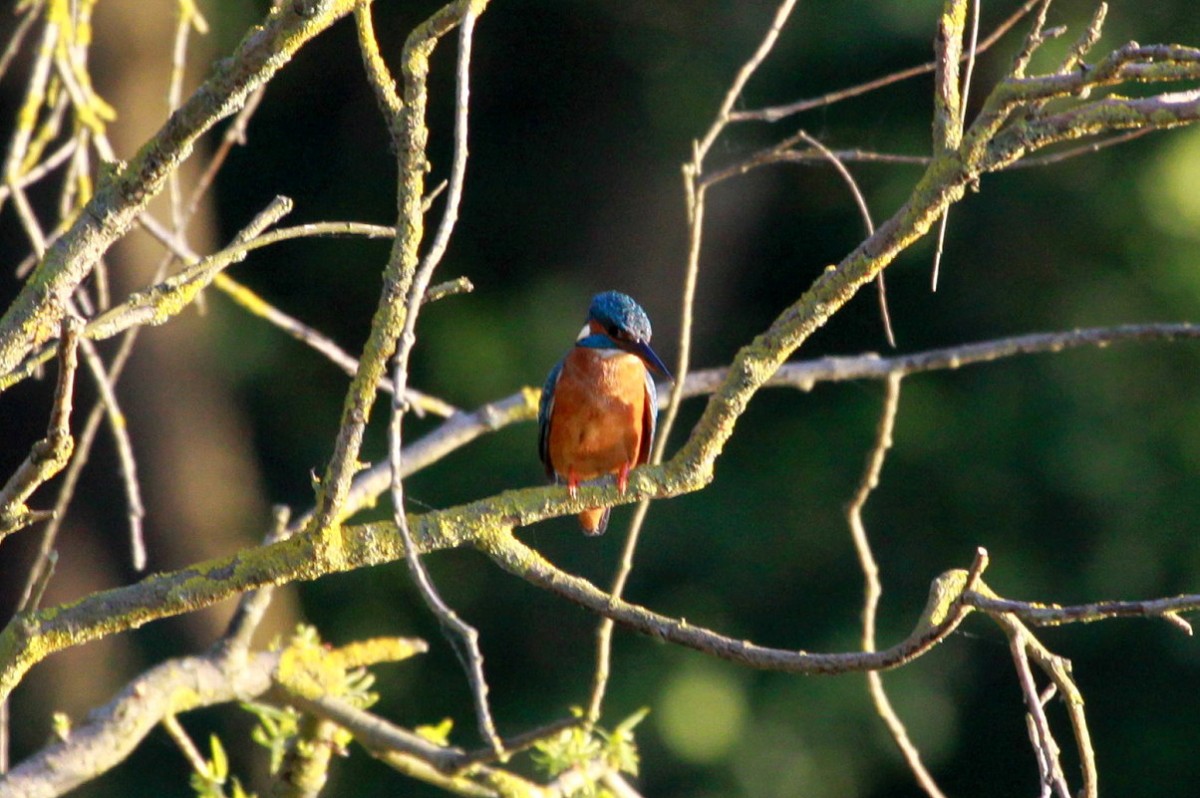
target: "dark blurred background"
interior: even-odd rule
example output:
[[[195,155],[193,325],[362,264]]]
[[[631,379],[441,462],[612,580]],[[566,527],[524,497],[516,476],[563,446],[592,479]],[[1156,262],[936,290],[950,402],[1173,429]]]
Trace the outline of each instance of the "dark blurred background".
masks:
[[[574,338],[592,293],[614,287],[638,297],[655,323],[657,352],[674,363],[686,241],[681,166],[707,128],[732,76],[760,41],[776,5],[756,0],[493,1],[476,29],[471,106],[471,158],[459,225],[439,277],[468,276],[476,291],[425,308],[411,383],[465,409],[537,384]],[[905,380],[893,450],[864,516],[882,569],[881,646],[907,635],[936,574],[969,564],[976,545],[992,552],[988,583],[1008,597],[1054,602],[1153,597],[1200,590],[1200,346],[1142,344],[1025,358]],[[991,176],[951,212],[938,293],[929,292],[932,240],[920,241],[886,272],[901,353],[1042,330],[1200,318],[1200,128],[1163,133],[1052,166]],[[640,604],[764,644],[829,652],[857,647],[862,581],[843,514],[874,436],[883,389],[873,382],[763,392],[753,401],[705,491],[654,505],[626,596]],[[206,309],[146,333],[121,392],[146,486],[151,570],[167,570],[255,543],[267,528],[270,503],[306,509],[331,448],[347,377],[317,355],[210,292]],[[920,794],[871,708],[863,677],[814,678],[758,673],[618,630],[605,722],[611,726],[644,705],[641,788],[646,796],[914,796]],[[389,224],[395,220],[395,163],[346,20],[306,48],[272,83],[241,147],[221,173],[213,207],[190,231],[197,249],[227,241],[278,193],[296,201],[287,224],[340,218]],[[709,197],[692,366],[719,366],[863,238],[862,222],[840,178],[828,167],[775,166],[713,189]],[[1200,644],[1160,621],[1115,621],[1041,632],[1042,640],[1075,662],[1107,795],[1181,795],[1200,779]],[[986,618],[974,618],[934,653],[884,678],[894,702],[941,785],[952,795],[1029,796],[1038,790],[1020,694],[1004,638]],[[499,730],[509,735],[558,718],[588,699],[596,618],[504,574],[472,551],[427,558],[447,601],[480,630]],[[377,669],[381,713],[407,726],[455,718],[454,742],[478,745],[468,691],[454,658],[398,563],[283,590],[266,638],[305,618],[335,644],[375,635],[423,635],[434,645],[422,659]],[[740,103],[748,109],[818,95],[928,60],[939,3],[928,0],[804,0]],[[148,664],[206,646],[220,630],[229,606],[54,656],[34,670],[14,698],[15,761],[42,745],[54,708],[79,718]],[[306,240],[257,251],[232,274],[355,353],[366,337],[387,244]],[[163,118],[173,3],[100,2],[93,65],[99,92],[123,112],[111,131],[126,158]],[[926,76],[795,118],[732,127],[712,151],[711,166],[729,163],[802,128],[831,147],[927,154],[932,78]],[[59,546],[61,561],[48,603],[132,581],[112,444],[101,441]],[[444,507],[542,480],[533,424],[494,433],[408,480],[414,508]],[[1129,41],[1200,44],[1195,0],[1115,0],[1096,56]],[[631,511],[623,508],[603,539],[584,539],[570,518],[523,529],[521,537],[564,568],[607,586]],[[122,767],[78,793],[187,795],[186,764],[160,730]],[[0,397],[0,473],[9,474],[43,430],[51,380],[21,384]],[[800,349],[798,358],[886,350],[873,288],[866,290]],[[260,15],[265,3],[202,2],[214,33],[195,45],[191,87]],[[331,795],[434,795],[355,750],[334,766]],[[447,175],[454,48],[451,40],[436,54],[430,108],[432,183]],[[261,769],[266,753],[246,743],[251,717],[225,707],[183,719],[199,740],[219,730],[239,774]],[[904,201],[920,167],[852,165],[878,223]],[[436,3],[376,3],[377,31],[393,65],[405,35]],[[3,613],[13,606],[39,534],[30,530],[5,542],[0,568]],[[136,233],[109,260],[122,291],[143,284],[159,252]],[[0,220],[0,300],[12,298],[24,243],[9,208]],[[971,96],[975,108],[1009,64],[1025,25],[980,59]],[[1058,0],[1050,21],[1072,29],[1034,64],[1045,69],[1091,17],[1092,3]],[[385,456],[383,411],[370,429],[365,458]],[[703,405],[686,403],[671,444],[681,444]],[[21,86],[10,74],[0,99],[10,126]],[[1016,4],[984,4],[985,33]],[[1065,714],[1055,704],[1051,721],[1070,750]],[[413,439],[436,422],[413,420],[406,434]]]

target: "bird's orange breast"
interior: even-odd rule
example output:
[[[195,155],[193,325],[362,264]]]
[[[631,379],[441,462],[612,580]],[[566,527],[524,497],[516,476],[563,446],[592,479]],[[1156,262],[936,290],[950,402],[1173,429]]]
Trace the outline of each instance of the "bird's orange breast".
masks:
[[[643,422],[646,410],[645,366],[637,356],[579,347],[566,356],[555,390],[548,446],[550,461],[559,475],[584,481],[640,464],[639,453],[642,448]]]

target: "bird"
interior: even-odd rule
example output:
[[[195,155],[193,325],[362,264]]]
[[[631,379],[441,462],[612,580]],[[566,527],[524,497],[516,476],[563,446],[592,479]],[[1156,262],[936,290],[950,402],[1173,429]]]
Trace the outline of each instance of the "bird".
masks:
[[[621,494],[626,491],[630,469],[648,462],[657,420],[657,393],[651,370],[670,380],[670,372],[650,346],[652,331],[648,316],[632,297],[617,291],[605,291],[592,299],[585,323],[571,349],[549,372],[539,402],[539,455],[549,479],[566,485],[573,498],[579,483],[614,474]],[[610,508],[591,508],[577,516],[585,535],[602,535],[608,524]]]

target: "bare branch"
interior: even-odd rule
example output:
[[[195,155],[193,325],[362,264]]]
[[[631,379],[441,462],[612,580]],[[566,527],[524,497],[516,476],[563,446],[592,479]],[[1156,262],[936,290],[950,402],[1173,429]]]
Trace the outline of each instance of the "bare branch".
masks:
[[[853,176],[835,154],[802,129],[797,135],[830,162],[849,188],[863,220],[867,236],[874,235],[875,227],[867,203]],[[876,276],[880,311],[887,342],[893,348],[897,347],[888,307],[886,287],[883,271]]]
[[[826,106],[870,92],[898,82],[934,72],[937,65],[936,60],[907,69],[851,87],[826,94],[816,98],[803,100],[784,105],[755,110],[732,111],[729,116],[730,121],[759,121],[772,122],[813,109]],[[1001,38],[1042,0],[1027,0],[1006,19],[986,38],[979,45],[976,53],[983,53]]]
[[[863,615],[862,647],[864,651],[874,651],[876,646],[876,618],[878,605],[882,592],[878,566],[873,554],[862,518],[862,511],[871,493],[877,486],[887,452],[893,444],[892,436],[899,404],[901,375],[893,373],[886,381],[886,393],[874,444],[855,495],[847,507],[846,514],[865,581]],[[906,728],[891,703],[884,688],[881,675],[875,671],[868,671],[866,677],[876,712],[883,721],[918,783],[930,798],[944,798],[944,794],[922,762],[919,751],[909,736]]]
[[[687,622],[667,617],[604,593],[586,580],[559,570],[537,553],[512,537],[506,536],[476,544],[501,567],[517,576],[630,628],[655,637],[753,668],[810,675],[892,669],[915,659],[941,642],[953,632],[969,610],[957,597],[974,578],[965,570],[947,572],[936,579],[931,587],[929,599],[912,632],[907,638],[882,651],[821,654],[800,650],[788,650],[764,647],[749,641],[731,638]]]
[[[30,453],[0,490],[0,541],[9,534],[37,521],[54,515],[30,511],[24,504],[34,491],[66,466],[74,449],[69,423],[72,410],[72,397],[78,361],[77,352],[82,322],[74,317],[65,317],[58,346],[59,371],[46,436],[32,446]]]
[[[116,395],[114,384],[93,344],[85,339],[81,344],[85,359],[99,394],[117,451],[123,486],[125,490],[132,563],[135,570],[142,571],[147,563],[142,523],[145,514],[137,471],[136,460],[128,431],[128,425]]]
[[[1056,626],[1071,623],[1086,623],[1112,618],[1160,618],[1180,627],[1187,634],[1192,635],[1191,627],[1180,617],[1178,613],[1200,611],[1200,594],[1189,594],[1166,598],[1138,601],[1102,601],[1079,605],[1062,606],[1002,599],[993,595],[970,594],[964,599],[973,606],[988,613],[1005,613],[1028,623],[1040,626]]]
[[[1079,798],[1098,798],[1098,780],[1094,753],[1085,714],[1085,702],[1071,674],[1071,662],[1049,651],[1015,615],[1007,612],[989,612],[990,617],[998,624],[1012,642],[1019,638],[1021,655],[1017,659],[1018,670],[1025,655],[1032,659],[1049,678],[1055,689],[1061,696],[1071,724],[1080,764],[1082,787],[1079,793]],[[1036,727],[1036,722],[1031,725],[1033,742],[1044,771],[1051,775],[1050,782],[1054,781],[1054,756],[1045,756],[1049,750],[1045,730]],[[981,582],[977,587],[964,591],[963,602],[969,601],[969,597],[1000,598]],[[1041,702],[1034,687],[1028,686],[1023,688],[1040,710]],[[1061,775],[1061,767],[1056,770]]]
[[[358,360],[316,329],[278,309],[258,294],[222,271],[213,277],[212,284],[245,310],[267,321],[325,356],[347,374],[353,377],[358,367]],[[281,229],[269,234],[236,243],[225,251],[240,248],[248,251],[272,243],[293,238],[325,236],[362,236],[370,238],[394,238],[395,228],[356,222],[323,222]],[[201,257],[171,234],[149,214],[143,214],[139,220],[150,233],[179,257],[188,262],[200,261]],[[444,401],[409,387],[406,392],[406,399],[418,415],[426,413],[446,417],[460,411]],[[468,282],[456,281],[443,287],[435,286],[430,289],[429,301],[470,290]],[[393,390],[391,379],[383,376],[378,388],[390,394]]]
[[[777,9],[771,25],[756,51],[741,68],[735,77],[721,104],[714,122],[706,134],[695,147],[695,162],[703,162],[715,140],[734,117],[731,113],[733,106],[741,96],[747,82],[770,52],[795,5],[795,0],[784,0]]]
[[[1010,637],[1010,648],[1016,667],[1019,681],[1027,708],[1028,729],[1038,762],[1040,779],[1043,789],[1042,795],[1049,797],[1052,790],[1061,798],[1072,798],[1061,767],[1060,751],[1049,726],[1028,660],[1025,636],[1018,631]]]
[[[152,197],[161,192],[167,177],[189,153],[197,138],[243,104],[247,95],[270,78],[306,42],[349,11],[352,0],[334,0],[320,5],[318,14],[304,19],[296,14],[289,3],[270,13],[262,26],[244,39],[231,58],[225,60],[128,164],[100,182],[93,198],[67,231],[52,244],[36,270],[0,320],[0,374],[8,374],[57,324],[66,302],[111,244],[124,234]],[[15,185],[12,159],[5,170],[10,189]],[[14,200],[22,196],[20,190],[14,190]]]
[[[135,678],[107,704],[93,711],[84,723],[71,729],[70,735],[49,745],[17,765],[0,779],[0,787],[7,794],[36,798],[60,795],[94,778],[125,759],[149,732],[166,717],[195,708],[256,697],[267,691],[272,685],[271,675],[278,663],[279,652],[253,654],[243,658],[201,656],[167,660]]]
[[[458,216],[468,157],[469,81],[473,31],[477,15],[485,9],[487,0],[465,0],[445,6],[426,26],[429,30],[425,36],[411,36],[405,47],[406,53],[425,52],[426,58],[446,30],[442,26],[457,24],[460,32],[457,64],[453,155],[446,204],[442,218],[428,251],[412,273],[403,275],[409,282],[403,308],[399,308],[401,296],[392,300],[398,307],[392,312],[403,320],[394,360],[393,383],[401,393],[394,396],[389,431],[390,490],[393,503],[393,517],[402,540],[408,569],[425,603],[438,619],[447,638],[462,663],[472,690],[479,729],[484,740],[500,755],[504,749],[493,721],[487,696],[488,690],[476,629],[465,621],[442,599],[422,563],[408,526],[404,502],[402,427],[407,405],[401,395],[407,385],[409,357],[416,342],[416,322],[435,270],[445,253]],[[417,81],[421,100],[407,109],[418,121],[424,117],[424,74],[406,73],[406,92],[412,92]],[[386,112],[392,112],[386,83],[375,87]],[[368,17],[365,26],[360,20],[360,32],[369,34],[369,13],[363,9],[359,18]],[[376,48],[373,41],[363,49],[369,53]],[[408,135],[393,127],[393,134]],[[412,193],[419,199],[421,192],[415,188]],[[400,121],[389,117],[389,126]],[[400,212],[411,212],[411,203]],[[379,81],[382,76],[372,72]]]

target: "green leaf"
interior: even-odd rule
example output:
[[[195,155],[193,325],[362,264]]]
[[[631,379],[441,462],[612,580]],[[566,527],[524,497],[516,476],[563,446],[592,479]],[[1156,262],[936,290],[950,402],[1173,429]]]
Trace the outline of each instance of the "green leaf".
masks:
[[[212,754],[211,760],[208,765],[209,774],[211,779],[219,783],[224,783],[228,775],[228,759],[218,736],[214,734],[210,736],[210,746]]]
[[[453,727],[453,719],[448,717],[436,725],[420,725],[415,728],[416,733],[427,740],[435,744],[442,746],[449,746],[449,737]]]

